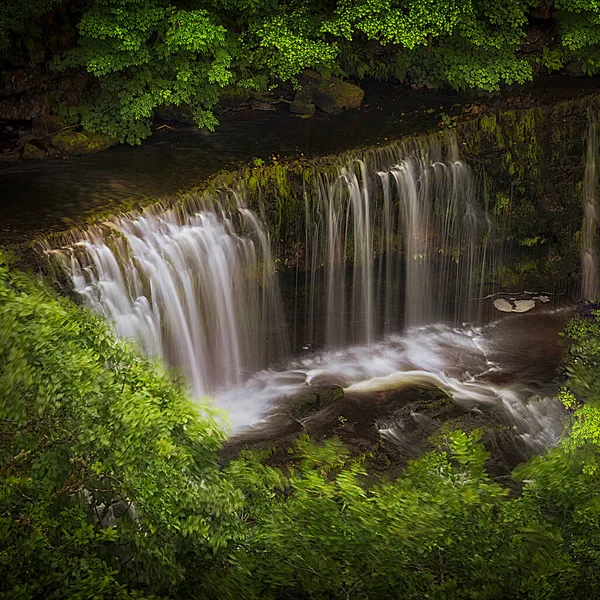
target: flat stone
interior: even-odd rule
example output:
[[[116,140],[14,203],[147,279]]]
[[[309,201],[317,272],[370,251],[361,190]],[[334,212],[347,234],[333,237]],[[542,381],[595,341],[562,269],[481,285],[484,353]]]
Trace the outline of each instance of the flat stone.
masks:
[[[499,299],[494,300],[493,304],[496,309],[502,312],[507,312],[522,313],[527,312],[533,309],[536,305],[535,300],[530,299],[522,300],[511,300],[509,301],[500,297]]]
[[[267,102],[260,101],[256,101],[252,103],[252,110],[271,111],[275,111],[276,107],[272,104]]]
[[[15,162],[19,159],[19,154],[15,152],[11,152],[7,153],[0,153],[0,162],[10,163]]]

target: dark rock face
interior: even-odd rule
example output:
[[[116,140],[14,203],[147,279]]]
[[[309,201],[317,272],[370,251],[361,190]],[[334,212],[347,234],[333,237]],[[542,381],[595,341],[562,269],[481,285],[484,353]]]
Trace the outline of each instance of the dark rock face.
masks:
[[[29,91],[22,94],[0,98],[0,120],[13,121],[20,121],[31,120],[37,117],[48,114],[50,107],[50,103],[48,95],[44,93],[38,93],[33,91]]]
[[[32,128],[34,136],[39,137],[55,134],[57,133],[69,125],[66,119],[55,115],[47,115],[39,117],[33,119]]]
[[[159,107],[154,111],[155,116],[163,120],[190,125],[194,125],[195,123],[191,108],[186,105],[175,105],[172,104]]]

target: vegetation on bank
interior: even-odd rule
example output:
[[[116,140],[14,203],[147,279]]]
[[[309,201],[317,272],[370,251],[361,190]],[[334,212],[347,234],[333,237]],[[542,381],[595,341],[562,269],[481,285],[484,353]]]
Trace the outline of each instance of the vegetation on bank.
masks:
[[[567,330],[566,384],[560,394],[569,412],[566,434],[559,447],[517,469],[513,476],[521,491],[518,495],[489,478],[485,469],[487,454],[476,436],[455,431],[438,440],[438,449],[411,462],[400,478],[390,481],[368,479],[361,460],[350,459],[344,448],[333,440],[323,445],[301,439],[285,468],[269,466],[268,455],[246,454],[223,466],[216,456],[224,438],[216,413],[205,405],[192,403],[175,380],[124,342],[116,340],[102,320],[9,268],[5,255],[0,258],[0,598],[34,599],[267,598],[591,598],[600,596],[600,502],[600,310],[588,309],[574,318]]]
[[[572,72],[591,75],[600,72],[600,5],[595,1],[569,0],[358,0],[290,0],[286,2],[271,0],[91,0],[7,0],[0,5],[0,47],[7,54],[29,48],[40,38],[50,47],[64,48],[54,39],[66,33],[53,30],[52,12],[43,22],[35,20],[53,9],[62,11],[60,24],[71,23],[73,28],[72,50],[58,53],[54,66],[60,69],[85,69],[95,83],[71,114],[78,117],[86,129],[136,144],[149,133],[154,110],[170,105],[184,106],[200,127],[213,128],[217,123],[213,110],[225,88],[263,92],[287,81],[298,85],[298,76],[305,68],[340,77],[390,79],[419,85],[445,86],[461,90],[495,91],[504,83],[522,83],[531,79],[534,73],[568,68]]]

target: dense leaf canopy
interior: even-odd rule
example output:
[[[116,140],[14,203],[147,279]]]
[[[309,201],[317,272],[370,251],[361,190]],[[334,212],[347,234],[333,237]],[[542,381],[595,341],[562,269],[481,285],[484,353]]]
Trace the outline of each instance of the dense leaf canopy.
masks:
[[[83,67],[98,79],[98,87],[80,106],[77,114],[86,128],[135,144],[148,134],[155,109],[167,105],[184,105],[200,127],[213,128],[217,123],[212,111],[225,85],[264,91],[283,82],[295,82],[300,71],[309,68],[344,77],[372,77],[466,90],[497,91],[501,84],[522,83],[531,79],[535,69],[557,70],[570,63],[589,75],[600,71],[600,5],[588,0],[557,0],[553,4],[538,0],[412,0],[224,0],[92,0],[77,11],[78,46],[55,61],[58,68]],[[24,33],[33,17],[52,9],[60,0],[8,0],[0,6],[0,48]],[[545,38],[531,45],[529,34],[539,13],[546,13]],[[75,0],[62,0],[64,4],[78,4]]]

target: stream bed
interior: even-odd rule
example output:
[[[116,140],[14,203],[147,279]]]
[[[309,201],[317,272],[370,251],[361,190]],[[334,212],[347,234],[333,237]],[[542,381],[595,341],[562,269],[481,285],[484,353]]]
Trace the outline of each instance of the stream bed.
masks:
[[[268,446],[275,440],[287,440],[305,432],[317,439],[335,434],[357,452],[368,452],[382,445],[386,454],[395,462],[416,456],[428,447],[428,438],[440,430],[448,420],[467,429],[486,427],[495,438],[496,448],[503,455],[500,462],[511,467],[554,445],[561,434],[564,409],[556,397],[560,383],[558,372],[561,356],[559,335],[574,310],[571,306],[559,308],[539,308],[529,313],[504,316],[481,327],[460,326],[454,327],[439,323],[412,329],[367,346],[354,346],[341,350],[308,353],[292,360],[285,368],[260,371],[244,383],[216,393],[214,399],[217,406],[227,410],[232,428],[232,446]],[[318,396],[326,400],[319,406]]]

